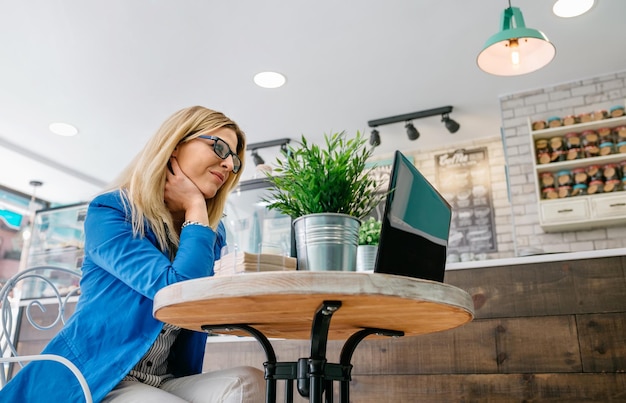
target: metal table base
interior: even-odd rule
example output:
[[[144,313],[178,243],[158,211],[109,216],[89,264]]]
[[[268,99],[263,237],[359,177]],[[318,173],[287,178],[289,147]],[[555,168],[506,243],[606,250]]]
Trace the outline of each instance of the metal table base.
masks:
[[[326,354],[329,327],[332,316],[341,306],[341,301],[324,301],[317,309],[314,316],[311,331],[311,355],[307,358],[301,358],[294,362],[278,362],[273,348],[267,337],[252,326],[240,324],[203,325],[202,329],[208,332],[219,330],[239,330],[248,333],[260,343],[266,355],[266,360],[264,364],[266,384],[266,403],[275,403],[277,380],[285,380],[285,403],[293,403],[294,380],[299,394],[303,397],[308,397],[310,403],[333,403],[333,382],[340,382],[340,403],[349,403],[349,384],[351,380],[351,359],[356,348],[361,341],[368,336],[373,334],[394,337],[403,336],[405,332],[374,328],[365,328],[353,334],[345,343],[341,351],[339,363],[327,363]]]

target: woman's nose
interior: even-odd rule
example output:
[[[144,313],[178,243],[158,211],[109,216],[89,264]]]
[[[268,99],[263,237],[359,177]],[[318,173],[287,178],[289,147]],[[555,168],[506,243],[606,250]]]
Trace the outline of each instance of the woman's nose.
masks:
[[[221,166],[229,170],[231,173],[234,168],[234,165],[233,156],[231,155],[230,154],[227,158],[222,160]]]

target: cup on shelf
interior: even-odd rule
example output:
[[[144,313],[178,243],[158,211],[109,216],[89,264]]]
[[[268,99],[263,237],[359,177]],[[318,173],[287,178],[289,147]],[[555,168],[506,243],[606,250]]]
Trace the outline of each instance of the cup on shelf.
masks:
[[[601,167],[598,165],[590,165],[586,167],[586,172],[588,176],[589,181],[599,180],[602,181],[603,179]]]
[[[563,125],[566,126],[573,125],[578,123],[578,120],[576,116],[574,115],[569,115],[563,118]]]
[[[567,154],[565,145],[563,137],[559,136],[555,136],[550,139],[549,145],[551,152],[551,156],[550,158],[551,162],[560,162],[565,160]]]
[[[572,170],[573,179],[574,181],[574,185],[580,184],[584,184],[587,185],[588,181],[589,178],[585,168],[583,167],[579,167]]]
[[[546,139],[538,139],[535,143],[537,162],[540,164],[546,164],[551,162],[551,151],[549,147],[548,140]]]
[[[613,154],[615,150],[615,144],[612,142],[601,142],[599,148],[599,155],[602,156]]]
[[[613,129],[615,142],[618,143],[626,141],[626,126],[618,126]]]
[[[542,130],[546,128],[547,126],[547,122],[542,120],[537,120],[539,121],[533,121],[531,125],[533,130]]]
[[[542,189],[542,199],[546,200],[550,200],[558,198],[558,194],[556,188],[554,187],[550,187]]]
[[[555,186],[555,180],[554,176],[552,172],[544,172],[540,174],[540,182],[541,188],[542,190],[548,188],[554,188]]]
[[[552,116],[547,119],[547,123],[549,128],[559,127],[562,126],[562,122],[561,118],[556,116]]]
[[[598,129],[597,128],[597,133],[600,139],[600,142],[615,142],[615,134],[611,128],[609,127],[603,127]]]
[[[587,130],[581,133],[582,146],[585,158],[589,158],[598,156],[600,151],[599,144],[599,137],[596,131],[592,130]]]
[[[579,134],[574,132],[566,133],[565,137],[566,157],[565,159],[569,161],[577,159],[581,157],[581,142]]]
[[[611,107],[609,111],[610,117],[615,118],[619,117],[624,116],[625,112],[625,109],[623,105],[616,105],[612,107]]]
[[[597,110],[593,112],[592,111],[591,117],[593,121],[597,121],[601,120],[606,119],[609,115],[607,110]]]
[[[604,183],[604,190],[603,188],[604,193],[608,193],[613,192],[620,190],[621,182],[619,179],[611,179],[613,180],[609,180]]]
[[[594,194],[603,193],[604,189],[604,182],[601,180],[592,180],[590,182],[587,190],[588,194]]]
[[[577,115],[577,119],[579,123],[586,123],[591,121],[592,119],[592,117],[590,113],[585,113],[587,112]]]
[[[579,183],[580,184],[575,184],[572,189],[572,196],[579,196],[586,195],[587,193],[587,188],[588,188],[587,184]]]

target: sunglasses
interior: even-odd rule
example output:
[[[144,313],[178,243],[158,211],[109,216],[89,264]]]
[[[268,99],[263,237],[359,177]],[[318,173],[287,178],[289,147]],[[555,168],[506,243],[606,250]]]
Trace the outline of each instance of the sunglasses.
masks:
[[[229,146],[225,141],[218,137],[207,135],[200,135],[197,137],[210,140],[214,140],[213,147],[215,154],[219,157],[224,160],[230,155],[232,155],[233,165],[232,173],[237,174],[241,168],[242,163],[240,159],[236,153],[231,150]]]

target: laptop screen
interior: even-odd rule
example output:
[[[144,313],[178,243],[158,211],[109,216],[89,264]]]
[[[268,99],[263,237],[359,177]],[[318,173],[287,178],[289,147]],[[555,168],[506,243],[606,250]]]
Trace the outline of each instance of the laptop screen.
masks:
[[[447,202],[405,156],[400,151],[396,151],[389,184],[389,193],[386,200],[376,265],[374,272],[401,275],[442,282],[444,278],[447,247],[451,218],[451,208]]]

